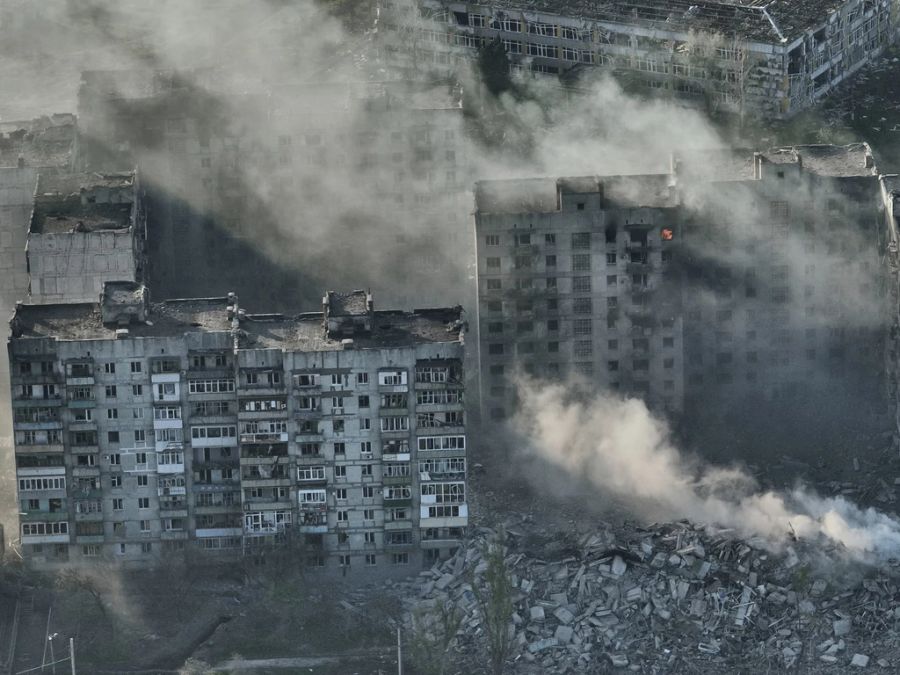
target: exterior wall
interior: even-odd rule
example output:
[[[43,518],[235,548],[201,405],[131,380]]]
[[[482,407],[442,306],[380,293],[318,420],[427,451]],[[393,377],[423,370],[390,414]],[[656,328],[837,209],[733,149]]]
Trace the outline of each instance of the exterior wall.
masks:
[[[300,522],[308,557],[314,561],[319,555],[315,547],[347,557],[337,562],[353,566],[427,564],[455,549],[468,524],[465,493],[466,455],[463,401],[462,344],[425,344],[408,349],[360,350],[312,353],[294,352],[287,357],[293,392],[292,411],[298,420],[292,453],[299,472],[321,466],[324,478],[297,481]],[[326,490],[325,523],[321,522],[322,505],[303,502],[304,492]],[[432,485],[455,484],[453,495],[428,495]],[[444,465],[450,459],[457,460],[452,471]],[[434,448],[436,444],[456,447]]]
[[[676,413],[703,429],[735,420],[764,424],[779,415],[827,416],[829,423],[880,412],[884,396],[884,341],[890,315],[883,252],[894,229],[884,228],[885,198],[877,176],[824,177],[802,168],[802,162],[778,165],[759,158],[757,178],[724,182],[675,173],[679,205],[671,208],[617,208],[603,204],[598,194],[577,195],[585,210],[571,210],[563,193],[557,211],[517,213],[476,212],[480,398],[483,413],[498,419],[513,411],[515,394],[509,378],[520,370],[544,379],[584,374],[601,389],[642,397],[653,407]],[[580,281],[582,293],[575,293],[574,241],[590,231],[590,282]],[[591,334],[573,335],[582,316],[590,319]],[[631,240],[634,231],[647,231],[647,247]],[[577,358],[575,350],[591,346],[592,358]],[[617,234],[615,244],[604,239],[611,223]],[[671,227],[672,241],[660,241],[660,233]]]
[[[425,64],[442,70],[475,55],[477,48],[498,36],[504,42],[514,69],[558,76],[581,67],[600,66],[613,70],[622,81],[651,92],[672,95],[716,110],[769,117],[785,117],[806,108],[880,53],[895,39],[897,26],[888,0],[876,3],[850,2],[821,20],[821,24],[786,46],[782,41],[758,42],[716,34],[693,34],[656,25],[592,20],[580,15],[551,14],[478,3],[426,0],[422,17],[404,0],[382,2],[388,35],[386,49],[400,63],[416,69]]]
[[[720,256],[695,256],[684,265],[686,408],[705,411],[754,410],[755,406],[783,402],[792,410],[812,405],[839,414],[849,401],[877,401],[882,387],[882,338],[887,316],[881,255],[885,239],[877,177],[824,178],[788,168],[783,178],[776,175],[777,166],[769,166],[759,180],[716,183],[700,188],[706,194],[705,207],[685,230],[685,246],[694,251],[716,251]]]
[[[28,232],[26,252],[30,281],[30,301],[34,303],[84,302],[93,303],[98,299],[106,281],[143,281],[145,273],[146,217],[139,179],[135,171],[133,185],[127,188],[96,186],[81,195],[82,204],[131,204],[130,223],[128,229],[113,229],[84,232]],[[45,199],[38,195],[36,201]]]
[[[896,436],[900,436],[900,178],[896,175],[882,176],[881,183],[882,196],[885,207],[884,214],[885,220],[884,224],[889,234],[887,249],[887,263],[890,274],[888,282],[888,298],[891,314],[890,329],[885,352],[887,389],[894,408]]]
[[[641,396],[657,407],[677,412],[683,405],[682,327],[678,299],[670,294],[669,268],[680,235],[678,212],[669,208],[624,207],[604,203],[598,194],[563,195],[560,211],[545,213],[476,213],[478,313],[482,413],[496,419],[511,413],[514,390],[511,381],[517,370],[539,377],[581,376],[608,389]],[[661,239],[663,228],[672,230],[673,240]]]
[[[37,303],[80,302],[96,302],[106,281],[134,280],[138,277],[137,262],[135,258],[134,227],[124,231],[109,231],[82,233],[38,234],[32,233],[28,239],[28,257],[31,280],[31,301]]]
[[[31,214],[34,191],[37,179],[36,171],[31,168],[0,168],[0,279],[0,315],[7,317],[12,313],[16,302],[27,298],[28,288],[28,277],[25,250],[26,237]],[[17,529],[15,502],[15,477],[13,457],[12,422],[9,393],[4,384],[0,394],[0,523],[4,524],[7,536],[13,537]],[[8,382],[10,373],[6,350],[0,350],[0,382]]]
[[[103,560],[134,566],[152,565],[164,558],[236,554],[264,555],[275,546],[289,545],[312,566],[348,573],[346,568],[402,574],[450,553],[465,533],[467,522],[461,343],[424,344],[408,348],[311,352],[271,349],[234,349],[229,333],[189,333],[180,337],[71,341],[15,339],[10,342],[21,543],[24,556],[38,568]]]

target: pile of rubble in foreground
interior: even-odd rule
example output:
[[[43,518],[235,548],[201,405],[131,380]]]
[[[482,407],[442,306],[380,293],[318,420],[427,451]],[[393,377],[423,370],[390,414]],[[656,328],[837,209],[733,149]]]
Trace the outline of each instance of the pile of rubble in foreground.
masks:
[[[607,531],[575,538],[568,547],[530,545],[524,535],[506,531],[506,562],[515,590],[511,631],[515,633],[510,661],[514,672],[586,673],[615,669],[649,673],[698,672],[779,672],[798,667],[805,672],[841,672],[888,669],[895,673],[900,667],[900,611],[897,568],[861,569],[851,582],[845,572],[808,564],[798,544],[777,555],[747,543],[682,523],[614,534]],[[456,647],[459,658],[473,657],[484,642],[484,628],[471,583],[479,582],[487,565],[482,556],[486,542],[495,540],[496,532],[480,527],[469,544],[449,560],[424,573],[407,589],[409,617],[452,601],[465,614]]]

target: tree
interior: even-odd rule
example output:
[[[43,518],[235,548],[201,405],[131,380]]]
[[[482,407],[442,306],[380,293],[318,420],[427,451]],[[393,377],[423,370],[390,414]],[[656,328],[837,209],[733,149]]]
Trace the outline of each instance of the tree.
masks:
[[[462,623],[463,614],[453,602],[440,602],[436,608],[430,610],[418,609],[412,614],[412,632],[410,640],[410,655],[417,672],[426,675],[444,675],[448,664],[448,654]]]
[[[495,675],[501,675],[512,644],[509,626],[513,611],[513,589],[505,557],[504,534],[501,530],[494,542],[486,543],[481,552],[487,565],[481,579],[473,579],[472,588],[483,619],[488,643],[488,651],[491,667],[491,672]]]

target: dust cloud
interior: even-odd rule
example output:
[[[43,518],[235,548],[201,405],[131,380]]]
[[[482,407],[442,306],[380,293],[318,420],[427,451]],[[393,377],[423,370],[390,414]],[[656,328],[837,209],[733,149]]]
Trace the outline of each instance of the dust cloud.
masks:
[[[626,501],[637,513],[673,521],[682,519],[732,530],[737,537],[756,539],[773,551],[781,551],[795,539],[815,544],[833,545],[852,559],[875,563],[900,556],[900,522],[874,509],[863,509],[840,497],[824,498],[801,486],[785,492],[761,489],[753,477],[739,467],[716,467],[682,453],[673,443],[665,421],[653,416],[642,401],[605,394],[579,395],[577,385],[549,385],[531,381],[521,381],[518,388],[522,409],[515,419],[515,426],[526,440],[523,451],[563,468],[572,475],[587,477],[597,489]]]

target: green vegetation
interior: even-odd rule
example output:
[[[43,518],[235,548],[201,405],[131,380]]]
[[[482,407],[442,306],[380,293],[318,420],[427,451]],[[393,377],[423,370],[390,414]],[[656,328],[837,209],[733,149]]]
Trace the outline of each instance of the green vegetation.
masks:
[[[484,622],[485,635],[487,640],[487,651],[493,675],[501,675],[505,667],[505,663],[511,651],[512,642],[510,623],[514,608],[512,599],[513,589],[505,556],[505,547],[503,543],[506,534],[501,529],[495,541],[486,545],[482,553],[486,566],[483,577],[473,579],[472,584],[473,591]]]
[[[448,601],[429,611],[417,611],[413,617],[413,631],[410,640],[410,659],[414,665],[416,673],[424,675],[444,675],[449,664],[449,651],[461,626],[464,615],[454,603]]]

